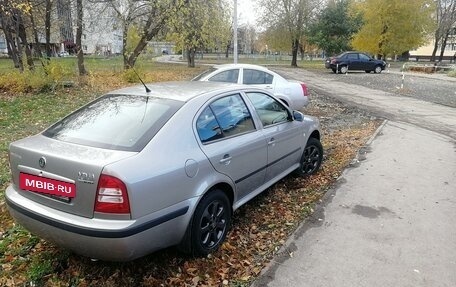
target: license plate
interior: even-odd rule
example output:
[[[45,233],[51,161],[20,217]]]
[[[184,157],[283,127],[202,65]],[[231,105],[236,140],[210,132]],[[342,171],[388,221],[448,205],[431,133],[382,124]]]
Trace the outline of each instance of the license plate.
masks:
[[[42,193],[71,198],[74,198],[76,194],[76,189],[75,184],[61,181],[47,178],[28,174],[24,173],[20,173],[19,182],[20,184],[20,188],[24,190]]]

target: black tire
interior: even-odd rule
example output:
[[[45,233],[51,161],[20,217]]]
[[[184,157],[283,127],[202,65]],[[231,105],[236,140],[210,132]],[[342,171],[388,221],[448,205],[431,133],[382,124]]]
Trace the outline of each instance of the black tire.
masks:
[[[306,176],[311,175],[317,172],[321,165],[323,158],[323,148],[319,140],[315,138],[309,138],[305,148],[302,155],[299,168],[294,172],[300,176]]]
[[[382,71],[382,67],[379,65],[377,65],[374,70],[374,73],[376,73],[380,74]]]
[[[216,250],[222,243],[225,239],[230,226],[232,212],[229,199],[221,190],[213,190],[203,197],[203,198],[198,205],[193,216],[191,228],[191,249],[194,256],[204,256]]]

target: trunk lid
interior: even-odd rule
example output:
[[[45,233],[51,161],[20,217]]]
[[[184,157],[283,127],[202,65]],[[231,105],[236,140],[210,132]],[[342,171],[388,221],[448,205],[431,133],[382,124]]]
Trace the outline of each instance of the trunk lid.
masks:
[[[104,166],[136,154],[137,152],[104,149],[64,142],[46,137],[42,135],[37,135],[14,142],[10,146],[10,163],[14,187],[21,195],[43,205],[73,214],[89,218],[93,218],[98,181]]]

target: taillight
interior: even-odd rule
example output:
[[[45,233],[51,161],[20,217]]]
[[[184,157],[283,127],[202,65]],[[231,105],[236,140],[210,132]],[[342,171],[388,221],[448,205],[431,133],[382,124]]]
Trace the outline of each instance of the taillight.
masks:
[[[128,196],[126,187],[124,183],[119,179],[115,177],[107,175],[102,174],[99,179],[96,198],[95,207],[95,212],[111,213],[116,213],[121,214],[130,213],[130,208]]]
[[[336,64],[336,59],[331,59],[331,64]]]
[[[308,89],[306,85],[302,83],[301,82],[301,86],[303,91],[303,94],[306,98],[308,95]]]

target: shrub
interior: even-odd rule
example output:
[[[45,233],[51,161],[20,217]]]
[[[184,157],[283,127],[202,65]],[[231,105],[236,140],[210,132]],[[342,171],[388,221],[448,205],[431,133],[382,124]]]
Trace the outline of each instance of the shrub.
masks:
[[[3,74],[0,74],[0,90],[15,93],[42,92],[48,91],[56,88],[60,83],[73,77],[75,75],[67,68],[63,67],[60,63],[54,62],[50,62],[48,63],[43,63],[42,67],[39,66],[33,71],[28,70],[21,72],[17,70],[13,70]]]
[[[145,75],[142,69],[138,68],[132,69],[133,68],[125,70],[124,69],[123,76],[122,74],[124,80],[129,83],[140,83],[139,78],[140,76],[142,80],[143,79],[145,78]],[[136,69],[136,73],[135,71]],[[139,77],[138,76],[139,74]]]

